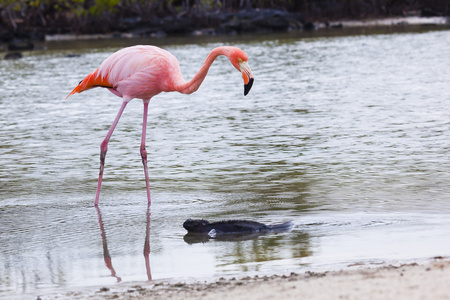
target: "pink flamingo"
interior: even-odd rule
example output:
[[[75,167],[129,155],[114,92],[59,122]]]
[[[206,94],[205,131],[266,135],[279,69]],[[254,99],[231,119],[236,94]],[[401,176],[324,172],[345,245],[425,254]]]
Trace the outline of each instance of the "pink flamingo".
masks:
[[[142,134],[140,151],[144,168],[146,184],[148,204],[151,204],[147,160],[147,152],[145,146],[148,105],[151,98],[159,93],[176,91],[185,94],[190,94],[198,90],[214,60],[221,55],[225,55],[236,69],[241,72],[244,82],[244,95],[248,95],[253,83],[253,76],[248,63],[247,55],[239,48],[228,46],[224,46],[213,49],[207,57],[203,65],[193,78],[186,82],[183,78],[178,60],[169,52],[155,46],[134,46],[119,50],[104,61],[100,67],[83,79],[78,85],[67,97],[95,87],[101,87],[106,88],[114,94],[123,98],[123,103],[105,138],[101,144],[99,177],[94,205],[98,206],[100,192],[108,143],[113,132],[128,102],[135,98],[143,100],[144,108]]]

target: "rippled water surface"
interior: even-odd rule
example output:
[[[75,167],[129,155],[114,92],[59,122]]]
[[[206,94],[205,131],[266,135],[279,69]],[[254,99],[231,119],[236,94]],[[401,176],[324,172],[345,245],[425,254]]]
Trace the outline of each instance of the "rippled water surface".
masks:
[[[105,285],[152,279],[181,279],[250,274],[256,272],[279,273],[347,265],[450,255],[450,175],[450,112],[448,108],[450,100],[450,31],[442,31],[318,37],[289,35],[199,40],[132,40],[44,44],[47,49],[24,53],[22,60],[0,62],[0,297],[32,297],[60,288]],[[99,164],[99,147],[121,104],[121,99],[100,88],[64,99],[80,80],[117,49],[135,43],[160,45],[178,57],[186,80],[193,76],[211,49],[222,44],[232,44],[246,50],[255,78],[254,89],[244,98],[242,78],[224,57],[216,60],[201,88],[190,96],[174,93],[157,95],[150,103],[147,145],[152,197],[151,211],[147,211],[145,185],[139,151],[143,102],[134,99],[127,107],[110,142],[99,209],[93,207]],[[293,220],[294,226],[290,232],[244,237],[234,240],[202,240],[186,237],[182,224],[186,218],[225,219],[248,219],[271,224]],[[80,57],[64,57],[74,52]]]

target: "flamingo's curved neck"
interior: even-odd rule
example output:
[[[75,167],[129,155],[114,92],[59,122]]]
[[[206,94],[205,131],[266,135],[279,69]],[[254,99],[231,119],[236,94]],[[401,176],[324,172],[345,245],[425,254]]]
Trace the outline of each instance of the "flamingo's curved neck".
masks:
[[[203,81],[207,74],[210,67],[214,61],[218,56],[223,55],[229,57],[229,47],[223,46],[224,47],[219,47],[212,50],[206,59],[203,65],[193,78],[189,81],[183,83],[178,86],[176,90],[181,93],[186,94],[190,94],[198,90]]]

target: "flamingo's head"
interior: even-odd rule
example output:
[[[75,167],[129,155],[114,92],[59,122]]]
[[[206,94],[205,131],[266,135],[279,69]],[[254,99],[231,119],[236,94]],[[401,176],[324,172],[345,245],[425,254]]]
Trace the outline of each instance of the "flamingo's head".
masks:
[[[253,84],[254,78],[248,63],[248,58],[245,52],[238,48],[232,46],[233,50],[232,52],[231,50],[231,54],[229,57],[230,61],[236,69],[242,73],[242,75],[244,82],[244,95],[248,94]]]

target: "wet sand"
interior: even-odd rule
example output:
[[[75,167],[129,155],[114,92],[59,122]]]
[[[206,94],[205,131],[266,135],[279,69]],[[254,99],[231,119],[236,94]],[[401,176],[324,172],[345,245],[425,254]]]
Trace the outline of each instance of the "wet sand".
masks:
[[[450,287],[448,283],[450,279],[450,258],[435,258],[425,263],[412,263],[374,267],[350,266],[347,270],[319,272],[307,272],[300,274],[261,276],[225,279],[221,278],[214,281],[189,283],[160,281],[120,284],[108,287],[89,288],[55,294],[38,296],[41,300],[52,299],[182,299],[303,299],[400,299],[450,299]]]

